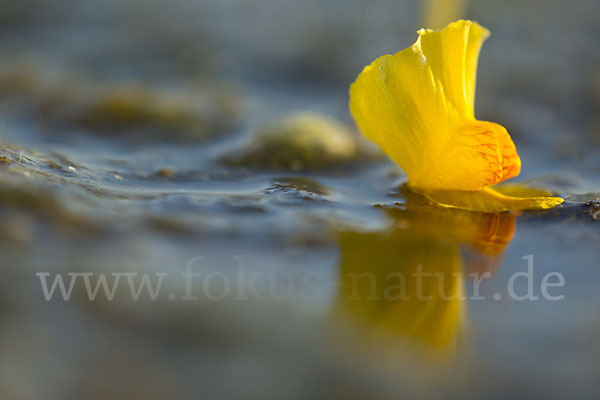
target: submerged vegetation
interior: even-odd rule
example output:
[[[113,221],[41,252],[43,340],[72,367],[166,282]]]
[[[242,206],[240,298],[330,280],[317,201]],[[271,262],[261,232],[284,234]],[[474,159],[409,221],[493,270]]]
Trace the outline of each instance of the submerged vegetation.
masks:
[[[282,119],[266,125],[254,132],[251,141],[231,154],[223,157],[224,164],[276,170],[294,170],[292,171],[334,169],[346,166],[350,164],[375,158],[375,152],[367,147],[365,143],[361,141],[343,124],[329,117],[314,113],[300,112],[282,118]]]
[[[231,131],[238,125],[241,105],[236,92],[232,87],[222,86],[199,88],[169,88],[162,85],[150,85],[137,82],[104,82],[87,79],[82,76],[38,70],[33,64],[5,66],[0,72],[0,90],[3,94],[2,101],[5,105],[34,113],[39,122],[52,134],[60,135],[67,131],[81,131],[139,140],[197,141]]]

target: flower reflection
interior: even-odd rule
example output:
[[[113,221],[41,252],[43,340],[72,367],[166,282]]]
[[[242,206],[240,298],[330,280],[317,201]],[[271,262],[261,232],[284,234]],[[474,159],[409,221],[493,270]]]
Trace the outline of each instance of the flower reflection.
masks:
[[[341,256],[340,279],[341,283],[336,312],[367,324],[368,338],[376,340],[391,336],[396,340],[400,339],[420,342],[436,352],[446,353],[454,349],[464,330],[466,310],[466,293],[464,281],[468,274],[485,272],[498,267],[504,249],[513,237],[516,225],[514,214],[497,214],[477,213],[454,209],[442,209],[429,206],[422,196],[406,192],[407,205],[384,209],[393,222],[391,229],[377,232],[340,231],[339,238]],[[461,250],[469,250],[471,257],[461,257]]]

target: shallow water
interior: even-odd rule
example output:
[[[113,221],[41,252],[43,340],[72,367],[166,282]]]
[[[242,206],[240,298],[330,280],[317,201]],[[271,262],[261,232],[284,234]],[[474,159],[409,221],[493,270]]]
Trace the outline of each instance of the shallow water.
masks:
[[[565,197],[565,204],[549,211],[493,215],[438,208],[406,189],[404,173],[353,135],[347,108],[346,86],[362,66],[381,53],[399,50],[413,41],[418,9],[414,2],[378,3],[361,10],[359,2],[344,8],[312,2],[301,5],[243,7],[235,2],[153,3],[138,14],[134,2],[84,2],[64,14],[39,6],[35,12],[12,8],[10,32],[26,32],[22,37],[2,36],[0,50],[4,57],[0,79],[2,92],[0,138],[0,245],[4,278],[0,282],[0,398],[104,398],[119,393],[134,398],[194,397],[237,398],[384,398],[436,396],[526,395],[593,395],[597,390],[600,321],[598,317],[600,270],[600,163],[597,126],[600,91],[590,76],[599,76],[594,2],[581,0],[570,3],[568,20],[562,2],[514,2],[470,4],[467,16],[487,25],[494,33],[483,49],[479,78],[477,116],[506,124],[525,164],[519,180]],[[262,126],[300,109],[342,120],[365,156],[327,166],[271,169],[223,163],[223,156],[243,153]],[[79,273],[70,300],[44,298],[42,280]],[[83,279],[133,273],[122,278],[111,301],[101,292],[90,301]],[[155,299],[143,290],[136,301],[127,284],[131,278],[137,286],[145,273],[154,285],[165,275]],[[542,285],[545,275],[554,286],[544,295]],[[523,299],[531,286],[535,299]],[[477,290],[474,280],[487,274]],[[187,281],[184,272],[200,273]],[[276,41],[272,35],[288,24]]]

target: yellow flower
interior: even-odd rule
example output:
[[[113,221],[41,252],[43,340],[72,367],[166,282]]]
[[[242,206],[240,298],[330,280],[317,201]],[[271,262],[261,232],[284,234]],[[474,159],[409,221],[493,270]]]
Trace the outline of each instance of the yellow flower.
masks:
[[[489,187],[520,174],[521,162],[514,144],[505,128],[496,123],[476,120],[474,114],[474,103],[478,57],[482,43],[489,35],[489,31],[475,22],[459,20],[440,30],[420,29],[417,41],[410,47],[393,55],[381,56],[364,69],[350,88],[350,110],[361,132],[380,146],[388,156],[402,167],[408,176],[408,184],[413,190],[423,194],[439,205],[488,212],[513,211],[550,208],[563,202],[561,198],[539,196],[539,190],[532,194],[523,188],[515,195],[503,194]]]

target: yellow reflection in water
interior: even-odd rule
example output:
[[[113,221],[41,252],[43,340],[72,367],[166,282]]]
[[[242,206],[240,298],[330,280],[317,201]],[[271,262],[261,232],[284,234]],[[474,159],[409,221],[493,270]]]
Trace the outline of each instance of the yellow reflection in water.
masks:
[[[393,221],[392,228],[379,232],[341,231],[338,236],[341,254],[340,280],[341,284],[336,312],[350,315],[367,325],[369,339],[376,340],[386,337],[418,341],[436,352],[447,353],[453,350],[465,330],[466,298],[464,283],[467,274],[485,272],[498,266],[504,249],[513,237],[516,225],[514,214],[489,214],[434,207],[427,204],[421,196],[406,193],[407,205],[401,208],[390,208],[385,210]],[[469,248],[476,257],[470,257],[463,262],[460,249]]]

